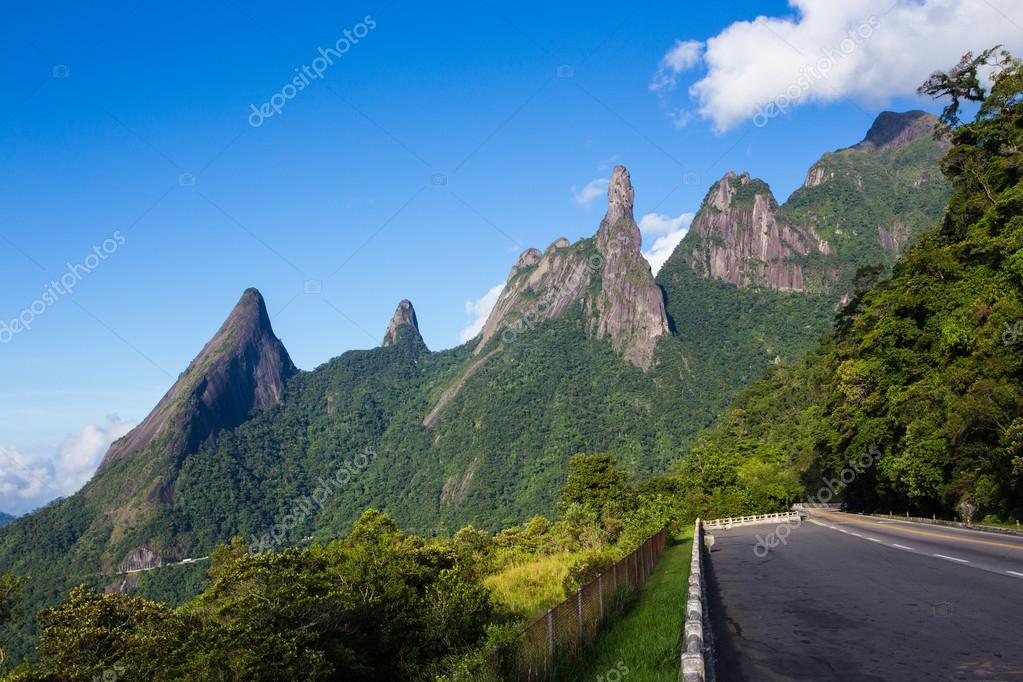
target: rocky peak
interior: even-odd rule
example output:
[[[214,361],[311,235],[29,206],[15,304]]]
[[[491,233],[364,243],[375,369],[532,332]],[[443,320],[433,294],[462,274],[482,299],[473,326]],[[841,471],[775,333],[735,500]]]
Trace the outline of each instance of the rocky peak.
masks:
[[[693,270],[707,277],[728,282],[740,287],[768,287],[780,290],[804,291],[807,287],[801,265],[790,261],[828,247],[813,234],[786,224],[779,219],[778,205],[768,185],[746,173],[739,175],[729,170],[710,190],[687,235],[679,245]]]
[[[608,189],[608,208],[596,235],[597,248],[605,253],[610,249],[619,248],[631,251],[638,251],[641,246],[641,235],[633,215],[634,193],[629,172],[624,166],[616,165]]]
[[[610,337],[612,346],[628,360],[644,370],[650,366],[657,338],[669,332],[662,296],[641,253],[641,235],[633,216],[634,194],[629,171],[621,165],[614,167],[608,190],[608,208],[594,239],[570,244],[564,237],[557,240],[543,253],[536,249],[526,250],[512,269],[505,287],[485,325],[475,351],[478,355],[498,337],[515,337],[543,320],[559,318],[574,302],[581,302],[589,317],[588,334],[595,339]],[[599,281],[599,291],[591,287],[593,281]]]
[[[620,219],[633,219],[634,192],[629,171],[623,165],[616,165],[613,170],[608,189],[608,208],[604,222],[612,224]]]
[[[421,341],[416,314],[412,303],[406,299],[399,303],[389,324],[382,343],[382,347],[390,347],[398,344],[401,339],[409,335]]]
[[[517,262],[513,267],[509,275],[509,279],[515,276],[521,270],[536,265],[541,259],[543,255],[538,249],[532,247],[525,250],[520,256]]]
[[[158,441],[167,449],[160,454],[175,462],[214,441],[220,431],[234,427],[246,420],[254,409],[264,409],[277,404],[283,399],[287,380],[298,371],[280,340],[274,334],[262,295],[254,287],[246,290],[221,327],[142,423],[110,447],[100,466],[100,471]],[[160,496],[164,496],[168,486],[162,485]]]
[[[933,134],[935,126],[939,121],[936,116],[920,110],[904,112],[882,112],[875,120],[863,141],[858,144],[857,148],[867,147],[884,150],[905,145],[920,137]]]

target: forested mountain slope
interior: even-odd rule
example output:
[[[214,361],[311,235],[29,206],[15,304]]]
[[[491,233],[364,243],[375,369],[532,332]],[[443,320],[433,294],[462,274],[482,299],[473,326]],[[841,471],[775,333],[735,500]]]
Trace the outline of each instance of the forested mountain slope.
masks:
[[[633,215],[634,192],[627,169],[617,167],[610,181],[607,212],[593,237],[524,251],[480,337],[458,348],[431,353],[422,340],[412,303],[401,301],[379,348],[348,352],[309,372],[297,371],[271,327],[258,291],[246,291],[235,310],[143,424],[112,447],[97,475],[82,491],[13,523],[0,534],[0,571],[29,576],[26,606],[29,613],[56,602],[81,582],[176,603],[195,594],[204,577],[202,565],[116,577],[118,569],[205,556],[218,544],[240,535],[257,550],[341,537],[369,505],[388,512],[404,530],[424,534],[450,532],[468,523],[493,531],[552,510],[572,454],[611,451],[634,480],[648,479],[685,454],[698,431],[714,424],[733,396],[768,364],[796,358],[823,331],[857,266],[890,264],[898,250],[886,250],[882,232],[900,221],[915,230],[942,190],[933,142],[898,124],[890,142],[864,144],[822,159],[826,180],[798,192],[820,197],[814,220],[794,224],[762,183],[732,173],[714,187],[694,229],[655,280],[641,253],[641,237]],[[868,175],[882,166],[907,180],[885,184],[886,194],[838,191],[845,179],[834,157],[848,160],[847,173]],[[27,653],[36,631],[33,621],[16,632],[10,649],[17,656]],[[876,252],[842,245],[873,241],[880,261],[857,261]],[[858,211],[868,216],[854,225],[841,216]],[[912,187],[915,199],[896,196]],[[915,161],[899,166],[900,154]],[[760,255],[782,259],[769,264]]]
[[[833,479],[864,453],[876,451],[876,464],[857,474],[840,495],[852,509],[953,515],[967,505],[983,516],[1019,518],[1023,511],[1023,201],[1023,116],[1019,103],[1023,92],[1023,68],[1015,61],[1004,62],[989,94],[970,81],[989,53],[929,82],[923,91],[941,96],[951,93],[982,103],[975,122],[963,125],[958,119],[960,99],[946,110],[944,119],[954,127],[953,146],[941,164],[955,190],[941,222],[924,233],[895,267],[892,277],[851,300],[838,317],[835,330],[814,353],[752,385],[717,427],[700,439],[682,473],[692,486],[705,485],[722,505],[741,510],[750,486],[742,480],[742,470],[798,471],[804,481],[779,485],[777,498],[819,490],[825,477]]]

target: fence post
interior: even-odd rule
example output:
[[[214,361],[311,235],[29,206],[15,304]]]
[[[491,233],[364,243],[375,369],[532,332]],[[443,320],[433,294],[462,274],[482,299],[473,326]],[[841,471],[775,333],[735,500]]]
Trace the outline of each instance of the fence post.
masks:
[[[547,629],[548,651],[548,670],[549,674],[553,675],[554,665],[554,649],[553,626],[553,610],[548,608],[547,615]]]
[[[603,586],[602,573],[598,575],[598,582],[599,604],[599,620],[598,622],[602,623],[605,617],[604,608],[604,597]]]
[[[583,609],[583,591],[581,587],[577,592],[577,608],[578,626],[579,636],[580,656],[584,641],[584,632]]]

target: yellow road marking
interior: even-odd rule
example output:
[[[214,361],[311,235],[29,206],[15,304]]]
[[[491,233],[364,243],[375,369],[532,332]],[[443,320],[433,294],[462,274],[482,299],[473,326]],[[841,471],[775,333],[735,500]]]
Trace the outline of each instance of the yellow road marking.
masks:
[[[896,531],[925,536],[929,536],[954,541],[1012,549],[1023,552],[1023,546],[1006,543],[962,537],[957,535],[910,529],[897,524],[866,520],[853,517],[837,516],[817,511],[816,514],[833,521],[851,523],[869,526],[877,526]]]

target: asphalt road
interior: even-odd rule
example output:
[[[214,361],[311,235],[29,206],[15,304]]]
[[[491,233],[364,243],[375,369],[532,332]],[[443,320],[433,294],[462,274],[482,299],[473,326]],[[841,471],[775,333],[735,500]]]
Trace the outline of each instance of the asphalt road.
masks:
[[[718,682],[792,680],[920,681],[949,680],[1023,680],[1023,538],[841,514],[818,514],[796,527],[789,526],[786,540],[768,548],[768,538],[787,534],[772,524],[712,532],[716,540],[706,567]]]

